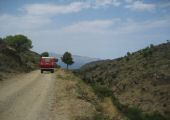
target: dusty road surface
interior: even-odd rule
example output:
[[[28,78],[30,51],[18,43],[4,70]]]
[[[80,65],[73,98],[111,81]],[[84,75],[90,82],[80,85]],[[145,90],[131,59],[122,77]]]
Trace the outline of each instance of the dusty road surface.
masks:
[[[55,79],[55,74],[52,74],[47,72],[43,74],[41,74],[39,70],[24,74],[18,75],[5,81],[0,83],[0,120],[45,120],[49,119],[49,115],[51,107],[55,101],[55,97],[54,92],[52,92],[55,87],[56,77]]]
[[[12,78],[4,80],[0,82],[0,120],[90,120],[98,114],[97,108],[101,108],[100,112],[103,111],[103,115],[108,116],[117,120],[125,120],[120,116],[122,116],[112,104],[110,98],[103,101],[100,101],[95,94],[92,88],[86,84],[79,78],[70,72],[62,70],[56,70],[56,72],[52,74],[48,72],[40,73],[40,71],[34,71],[29,73],[17,75]]]

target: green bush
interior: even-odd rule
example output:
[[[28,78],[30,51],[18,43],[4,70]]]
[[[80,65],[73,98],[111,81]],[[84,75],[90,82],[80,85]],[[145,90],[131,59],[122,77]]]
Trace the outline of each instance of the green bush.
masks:
[[[1,37],[0,40],[0,44],[4,43],[3,39]]]
[[[95,113],[93,116],[89,117],[86,116],[82,117],[84,116],[79,116],[74,119],[76,120],[114,120],[105,115],[101,113]]]
[[[119,101],[114,95],[113,93],[112,96],[111,96],[113,104],[121,111],[122,111],[125,106],[126,105],[122,105]]]
[[[32,41],[25,36],[23,35],[16,35],[14,36],[8,36],[4,38],[4,41],[10,46],[14,48],[19,52],[25,51],[31,49],[32,47]]]
[[[127,55],[125,58],[127,62],[129,61],[129,57]]]
[[[154,45],[152,44],[150,44],[150,48],[153,49],[154,47]]]
[[[43,52],[42,54],[41,52],[41,57],[49,57],[49,53],[47,52]]]
[[[142,54],[144,58],[148,58],[148,57],[152,56],[153,51],[151,51],[153,50],[148,47],[146,48],[142,51]]]
[[[142,50],[141,55],[142,53],[143,57],[147,58],[152,56],[154,51],[156,51],[156,49],[154,45],[152,44],[150,44],[150,47],[148,47]]]
[[[95,92],[100,98],[107,97],[113,96],[112,95],[112,90],[109,88],[105,86],[101,85],[94,85],[92,86]]]
[[[155,112],[151,114],[146,114],[143,120],[169,120],[167,119],[163,116],[157,112]]]
[[[97,113],[99,114],[96,114],[93,116],[91,120],[113,120],[107,116],[106,116],[101,113]]]
[[[145,120],[143,118],[143,114],[142,113],[138,108],[132,107],[124,107],[123,109],[124,111],[123,112],[126,116],[127,117],[131,120]]]
[[[132,54],[129,52],[127,52],[127,56],[130,56]]]

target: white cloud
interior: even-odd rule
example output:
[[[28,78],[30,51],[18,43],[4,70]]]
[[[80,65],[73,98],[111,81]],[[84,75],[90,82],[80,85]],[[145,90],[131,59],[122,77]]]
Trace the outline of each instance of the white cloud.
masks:
[[[90,7],[89,4],[88,4],[84,2],[74,2],[66,5],[62,5],[46,4],[33,4],[27,5],[23,8],[28,14],[35,15],[49,15],[64,14],[78,12],[82,10],[83,9],[89,8]]]
[[[69,4],[64,5],[50,4],[31,4],[24,6],[22,10],[24,10],[27,14],[34,15],[57,15],[62,14],[75,13],[80,11],[84,9],[93,8],[97,8],[104,7],[113,6],[117,7],[120,6],[121,2],[117,0],[95,0],[93,1],[76,2],[73,2]]]
[[[170,26],[169,22],[170,18],[166,18],[168,19],[154,20],[152,20],[151,22],[151,20],[140,22],[132,20],[131,19],[126,21],[127,22],[121,22],[121,26],[115,30],[118,31],[114,33],[121,34],[126,34],[127,36],[127,34],[131,35],[129,34],[134,34],[135,36],[135,33],[146,34],[150,32],[150,31],[154,32],[152,31],[157,31],[157,30],[166,28],[170,27]]]
[[[141,1],[134,1],[136,2],[131,2],[133,3],[125,6],[125,7],[135,11],[150,11],[155,9],[156,7],[156,5],[154,4],[150,4],[144,3]]]
[[[26,31],[32,32],[39,31],[43,31],[52,29],[52,31],[58,32],[59,31],[65,33],[65,32],[70,34],[75,33],[92,33],[97,34],[95,33],[101,34],[99,33],[108,34],[119,34],[120,36],[123,34],[128,34],[135,33],[141,31],[145,32],[151,29],[153,30],[157,28],[170,27],[169,23],[170,19],[170,18],[167,18],[163,20],[152,20],[139,22],[132,20],[122,20],[118,18],[108,19],[100,20],[100,19],[89,21],[82,21],[70,24],[70,25],[55,29],[54,27],[53,29],[50,27],[58,24],[56,22],[54,25],[54,21],[50,17],[38,16],[26,14],[27,15],[19,16],[7,15],[3,14],[5,15],[0,15],[0,22],[1,30],[2,32],[11,34],[19,32]]]
[[[97,7],[106,6],[112,6],[110,5],[115,6],[117,7],[120,6],[121,3],[120,0],[119,1],[117,0],[96,0],[95,2],[95,6],[93,7],[99,8]]]
[[[29,32],[37,31],[43,28],[48,28],[51,23],[51,19],[45,17],[39,16],[23,15],[25,16],[17,16],[5,14],[1,15],[0,16],[0,21],[1,31],[3,31],[3,33],[13,34],[17,34],[17,33],[26,31]]]
[[[24,10],[25,12],[24,14],[17,16],[19,15],[15,15],[5,14],[0,15],[0,23],[1,29],[10,33],[10,31],[15,33],[17,31],[33,31],[45,29],[49,28],[52,26],[58,24],[56,23],[54,24],[53,16],[61,14],[65,14],[74,12],[78,12],[82,10],[82,9],[93,8],[94,8],[94,6],[87,2],[74,2],[66,5],[62,5],[42,4],[30,4],[25,6],[21,9],[19,10]],[[108,28],[109,28],[113,21],[114,20],[95,20],[93,21],[84,21],[76,23],[67,27],[63,28],[63,30],[68,31],[87,31],[95,32],[98,31],[103,32]],[[105,0],[103,5],[114,4],[116,4],[116,0]],[[98,4],[96,0],[95,3],[96,1],[95,5],[99,5],[99,0],[98,0]]]
[[[155,31],[163,29],[168,28],[170,27],[170,23],[169,25],[170,18],[157,20],[140,21],[136,21],[132,19],[122,20],[118,18],[113,18],[115,19],[96,20],[90,21],[83,21],[70,25],[67,26],[61,29],[60,31],[68,33],[77,33],[77,34],[81,33],[88,34],[86,33],[99,34],[116,35],[118,36],[135,35],[136,33],[141,34],[147,34],[151,31]]]
[[[97,33],[101,32],[99,33],[103,33],[107,31],[107,33],[113,24],[113,20],[94,20],[92,21],[83,21],[67,26],[63,28],[63,31],[68,32],[72,32],[76,33],[79,32],[77,33],[82,32],[87,32],[85,33],[89,32],[88,33],[90,32]],[[115,20],[116,22],[116,19]]]

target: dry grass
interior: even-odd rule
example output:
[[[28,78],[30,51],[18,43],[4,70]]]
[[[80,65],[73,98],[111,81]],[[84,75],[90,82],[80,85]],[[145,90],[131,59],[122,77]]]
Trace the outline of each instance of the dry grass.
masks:
[[[56,115],[53,117],[59,120],[94,120],[97,114],[102,114],[101,118],[100,116],[98,116],[102,119],[103,116],[107,116],[107,118],[111,119],[116,118],[119,120],[121,115],[118,111],[114,106],[110,98],[106,98],[102,101],[99,99],[91,87],[86,84],[79,78],[73,75],[71,72],[60,69],[61,70],[57,70],[57,81],[59,81],[55,84],[60,84],[56,90],[57,92],[56,97],[57,95],[56,103],[54,111]]]
[[[77,78],[73,79],[73,77],[71,73],[63,71],[64,70],[57,70],[57,83],[55,84],[59,84],[57,88],[56,89],[56,103],[55,107],[53,111],[55,112],[55,116],[52,117],[55,118],[58,120],[71,120],[75,118],[77,116],[82,116],[80,117],[87,116],[91,116],[95,111],[95,106],[88,102],[78,98],[79,93],[78,92],[77,84],[78,84]]]

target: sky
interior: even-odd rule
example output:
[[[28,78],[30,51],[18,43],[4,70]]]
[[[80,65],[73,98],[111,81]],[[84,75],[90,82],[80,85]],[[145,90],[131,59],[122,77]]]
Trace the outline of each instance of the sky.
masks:
[[[33,41],[33,50],[39,53],[41,53],[45,51],[57,53],[58,54],[62,54],[66,51],[68,51],[75,55],[87,56],[89,57],[105,59],[112,59],[120,57],[126,55],[127,52],[133,52],[146,47],[152,44],[156,45],[165,42],[170,39],[170,0],[0,0],[0,37],[4,38],[9,35],[23,34]]]

